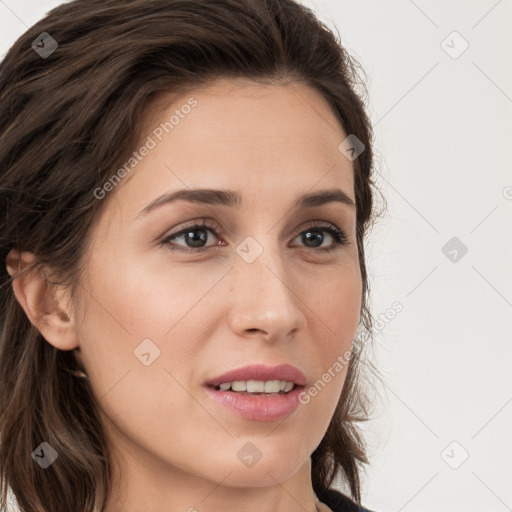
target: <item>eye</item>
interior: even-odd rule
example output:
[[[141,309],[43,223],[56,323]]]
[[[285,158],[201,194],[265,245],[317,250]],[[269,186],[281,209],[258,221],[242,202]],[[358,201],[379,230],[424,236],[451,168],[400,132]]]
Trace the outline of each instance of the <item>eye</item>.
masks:
[[[327,232],[334,241],[334,243],[327,247],[320,248],[321,251],[328,252],[339,248],[348,244],[348,240],[343,230],[331,224],[316,224],[304,230],[298,235],[309,244],[311,243],[314,245],[306,245],[307,248],[312,248],[314,249],[320,246],[325,239],[324,235],[321,235],[322,232]]]
[[[203,247],[201,244],[206,241],[208,231],[215,234],[215,235],[222,234],[222,232],[218,233],[215,229],[216,225],[204,219],[202,224],[193,224],[183,229],[176,233],[166,237],[161,242],[162,245],[167,245],[170,250],[188,253],[200,252],[205,250],[209,247]],[[187,244],[189,241],[193,246],[189,248],[182,248],[170,243],[172,241],[183,237]],[[196,236],[195,231],[200,234]]]
[[[198,253],[206,250],[213,245],[207,246],[202,245],[208,240],[207,232],[211,232],[217,237],[222,234],[222,230],[216,227],[216,224],[204,219],[202,224],[193,224],[175,233],[168,236],[161,240],[161,245],[167,245],[170,250],[188,253]],[[302,237],[302,240],[306,243],[305,247],[311,249],[316,249],[321,252],[328,252],[339,248],[349,243],[344,231],[331,224],[315,224],[300,232],[295,238]],[[333,239],[333,243],[327,247],[320,247],[326,238],[321,232],[327,232],[329,236]],[[187,249],[170,242],[179,239],[183,237],[185,243],[190,244]],[[214,247],[218,249],[221,244],[213,244]]]

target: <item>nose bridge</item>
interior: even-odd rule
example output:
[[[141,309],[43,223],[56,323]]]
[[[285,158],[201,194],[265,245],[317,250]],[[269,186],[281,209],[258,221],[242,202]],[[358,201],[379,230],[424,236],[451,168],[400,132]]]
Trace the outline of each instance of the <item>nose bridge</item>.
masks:
[[[237,295],[234,304],[234,328],[240,330],[262,330],[272,338],[284,337],[291,331],[299,327],[302,323],[303,318],[298,299],[293,290],[293,284],[290,280],[292,275],[283,258],[276,236],[276,230],[271,230],[265,233],[263,229],[254,236],[248,236],[237,246],[236,250],[238,257],[234,274],[236,282],[235,286]]]
[[[289,295],[289,289],[286,285],[289,280],[289,271],[282,260],[282,255],[279,249],[278,242],[272,239],[276,237],[274,232],[256,235],[257,239],[252,236],[248,236],[237,248],[237,252],[242,261],[237,262],[246,279],[251,280],[253,290],[268,291],[275,293]]]

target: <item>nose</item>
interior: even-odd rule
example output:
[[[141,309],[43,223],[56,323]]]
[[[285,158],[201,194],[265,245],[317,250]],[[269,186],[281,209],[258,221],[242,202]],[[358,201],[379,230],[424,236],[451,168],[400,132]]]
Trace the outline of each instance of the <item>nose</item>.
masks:
[[[230,273],[232,281],[231,292],[237,294],[231,297],[231,311],[229,317],[232,331],[240,337],[250,337],[259,336],[270,342],[288,339],[295,335],[305,325],[305,318],[303,312],[304,305],[294,288],[294,284],[300,276],[293,273],[289,265],[284,262],[277,248],[269,248],[269,242],[259,256],[250,263],[242,257],[236,260],[235,266]]]

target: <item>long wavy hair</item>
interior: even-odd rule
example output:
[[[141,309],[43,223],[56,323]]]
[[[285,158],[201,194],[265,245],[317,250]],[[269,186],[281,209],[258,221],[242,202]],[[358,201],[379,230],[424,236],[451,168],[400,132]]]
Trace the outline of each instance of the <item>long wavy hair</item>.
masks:
[[[76,0],[57,6],[16,41],[0,64],[0,329],[0,506],[6,507],[7,495],[11,491],[24,511],[85,512],[103,510],[111,488],[111,460],[95,397],[87,380],[77,379],[71,372],[82,369],[72,352],[53,348],[30,321],[13,294],[12,281],[21,274],[9,276],[3,263],[11,249],[34,252],[36,258],[25,271],[47,265],[55,270],[59,285],[69,287],[73,301],[83,269],[85,250],[91,226],[104,204],[94,194],[130,156],[140,138],[140,130],[148,105],[158,94],[179,92],[209,83],[217,78],[244,78],[260,83],[303,83],[317,90],[325,98],[347,134],[354,134],[366,149],[353,161],[357,219],[357,243],[363,290],[360,322],[340,399],[325,435],[311,456],[313,488],[319,499],[339,475],[349,486],[351,495],[360,505],[360,471],[368,461],[364,439],[358,423],[369,419],[369,387],[378,369],[362,355],[373,340],[364,241],[376,218],[374,194],[378,190],[373,180],[373,133],[365,108],[367,94],[359,63],[345,50],[336,34],[317,18],[313,11],[294,0]],[[59,453],[58,461],[44,471],[33,461],[32,452],[45,440]],[[46,39],[45,56],[31,47],[44,31],[57,42]]]

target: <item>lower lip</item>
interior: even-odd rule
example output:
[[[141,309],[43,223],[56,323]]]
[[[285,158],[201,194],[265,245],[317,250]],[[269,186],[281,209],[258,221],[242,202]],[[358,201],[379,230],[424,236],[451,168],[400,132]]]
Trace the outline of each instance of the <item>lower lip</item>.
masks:
[[[212,387],[208,386],[206,388],[209,394],[218,402],[231,411],[249,420],[262,421],[275,421],[283,418],[290,414],[300,405],[299,395],[305,386],[296,386],[289,392],[285,394],[264,396],[262,395],[252,395],[228,391],[222,391]]]

